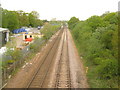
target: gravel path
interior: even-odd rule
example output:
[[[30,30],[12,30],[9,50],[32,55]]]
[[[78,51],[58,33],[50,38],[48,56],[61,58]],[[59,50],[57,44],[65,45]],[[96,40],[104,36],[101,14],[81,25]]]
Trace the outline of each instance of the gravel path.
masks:
[[[84,67],[81,59],[80,58],[76,47],[71,34],[69,30],[68,32],[68,41],[69,55],[70,62],[71,76],[72,80],[73,88],[88,88],[89,87],[87,81],[85,72],[85,68]]]

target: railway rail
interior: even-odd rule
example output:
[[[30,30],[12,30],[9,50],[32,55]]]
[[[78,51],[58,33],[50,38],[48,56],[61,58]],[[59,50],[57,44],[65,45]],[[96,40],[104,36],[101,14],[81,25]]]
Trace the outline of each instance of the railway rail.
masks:
[[[50,49],[47,53],[45,57],[44,56],[43,60],[38,69],[35,73],[27,86],[27,88],[42,88],[43,84],[44,86],[44,81],[48,73],[49,69],[50,68],[55,55],[58,47],[57,47],[59,44],[59,40],[60,42],[61,35],[63,31],[64,30],[61,30],[56,38],[54,38],[53,43],[50,48]]]
[[[71,82],[70,67],[69,61],[68,46],[68,39],[67,30],[65,27],[64,34],[64,38],[62,46],[60,60],[59,60],[57,72],[56,77],[55,88],[71,88]]]
[[[36,55],[35,59],[34,59],[28,63],[31,63],[29,64],[24,68],[22,68],[18,74],[9,82],[8,81],[8,86],[5,87],[8,88],[10,87],[15,88],[25,88],[25,90],[30,90],[37,88],[37,89],[44,88],[53,88],[53,90],[57,90],[63,88],[65,88],[71,90],[71,88],[89,88],[88,83],[87,85],[87,80],[84,73],[84,67],[82,66],[82,62],[80,62],[78,54],[71,36],[70,32],[67,27],[64,26],[61,30],[60,30],[54,35],[52,37],[48,42],[45,47],[43,47],[41,51],[37,54]],[[25,78],[26,77],[28,78]]]
[[[59,33],[53,40],[53,42],[50,47],[47,53],[42,60],[42,61],[35,73],[31,79],[28,85],[27,86],[28,90],[30,88],[47,88],[47,85],[49,85],[45,82],[48,82],[47,79],[49,75],[49,73],[51,69],[50,69],[52,66],[53,65],[57,50],[58,50],[59,43],[61,39],[63,33],[63,38],[61,51],[60,58],[58,61],[57,68],[57,72],[56,72],[54,88],[71,88],[71,82],[70,67],[69,61],[68,46],[68,41],[67,28],[63,27],[65,28],[62,31],[61,29]]]

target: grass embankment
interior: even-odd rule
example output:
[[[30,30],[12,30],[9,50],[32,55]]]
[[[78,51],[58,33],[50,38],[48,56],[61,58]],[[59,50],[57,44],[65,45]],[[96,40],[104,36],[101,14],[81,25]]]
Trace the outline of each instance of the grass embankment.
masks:
[[[87,74],[88,82],[91,88],[118,88],[118,78],[120,74],[118,72],[118,31],[117,22],[118,24],[117,17],[117,13],[106,13],[101,16],[93,16],[84,21],[78,21],[76,18],[72,18],[68,23],[71,30],[71,32],[77,47],[80,55],[81,56],[83,57],[83,61],[85,66],[88,67],[88,72]]]

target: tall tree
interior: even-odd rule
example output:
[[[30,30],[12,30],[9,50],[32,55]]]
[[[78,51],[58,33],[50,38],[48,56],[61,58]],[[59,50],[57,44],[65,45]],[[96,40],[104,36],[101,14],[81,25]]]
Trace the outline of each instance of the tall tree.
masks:
[[[20,27],[25,26],[29,26],[29,20],[28,13],[23,12],[25,11],[19,10],[21,11],[17,11],[19,20]]]
[[[8,17],[9,13],[8,15],[9,11],[5,9],[3,9],[2,12],[2,26],[3,28],[7,28],[8,26]]]
[[[74,28],[77,23],[78,23],[79,19],[75,17],[72,17],[68,22],[69,28],[72,29]]]
[[[8,20],[8,26],[7,26],[11,31],[15,29],[19,28],[19,18],[18,20],[17,12],[15,11],[9,11]]]
[[[35,27],[37,26],[37,21],[39,16],[38,12],[34,11],[33,10],[30,14],[29,12],[29,18],[30,26]]]

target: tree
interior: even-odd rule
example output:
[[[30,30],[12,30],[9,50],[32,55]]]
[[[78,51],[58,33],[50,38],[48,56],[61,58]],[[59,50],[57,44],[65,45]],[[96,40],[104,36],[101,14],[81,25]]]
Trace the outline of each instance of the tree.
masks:
[[[42,26],[43,24],[43,22],[39,19],[37,19],[36,24],[36,26]]]
[[[8,26],[8,17],[9,13],[8,15],[9,11],[5,9],[3,9],[2,12],[2,26],[3,28],[7,28]]]
[[[97,27],[105,26],[104,25],[102,18],[99,16],[94,15],[96,16],[91,16],[91,17],[87,19],[87,22],[90,27],[92,27],[93,33],[95,30],[96,28],[97,30]]]
[[[75,17],[73,17],[68,21],[69,29],[73,29],[77,23],[78,23],[79,19]]]
[[[35,27],[38,25],[38,20],[39,14],[35,11],[31,11],[33,12],[29,13],[29,18],[30,26]]]
[[[29,26],[29,20],[28,13],[23,12],[25,11],[19,10],[21,11],[17,11],[19,20],[19,23],[20,27],[27,26]]]
[[[7,28],[11,29],[9,30],[11,31],[15,29],[19,28],[19,20],[17,14],[17,12],[15,11],[9,11],[8,18],[8,24]]]
[[[41,21],[44,23],[48,22],[50,21],[44,20]]]
[[[84,58],[85,62],[86,65],[92,69],[90,71],[89,69],[88,75],[92,73],[93,77],[90,82],[93,83],[92,81],[94,80],[98,81],[103,80],[109,85],[109,82],[107,81],[115,81],[116,79],[115,78],[119,77],[118,68],[118,61],[117,61],[119,57],[118,52],[118,47],[119,49],[118,42],[118,28],[117,24],[118,22],[117,17],[118,19],[117,13],[105,13],[104,15],[100,16],[92,16],[86,20],[85,21],[81,21],[77,22],[77,19],[75,22],[75,17],[70,19],[68,22],[69,26],[72,30],[72,32],[71,30],[75,42],[77,46],[81,56]],[[113,82],[112,86],[110,87],[114,87],[115,84],[117,84]],[[75,23],[76,22],[78,23]]]
[[[103,18],[104,21],[108,21],[110,24],[116,24],[117,26],[118,22],[118,14],[114,12],[112,13],[107,13]]]
[[[3,28],[7,28],[12,31],[13,30],[19,28],[19,20],[17,14],[17,12],[15,11],[9,11],[5,9],[5,11],[3,8],[2,17],[2,26]]]
[[[44,26],[45,27],[41,29],[41,33],[43,34],[45,39],[48,40],[58,29],[59,31],[60,25],[52,25],[48,23],[49,24],[45,24]]]
[[[24,26],[24,27],[28,27],[29,25],[33,27],[40,26],[44,25],[43,24],[43,23],[39,18],[39,13],[35,12],[37,11],[32,11],[31,13],[27,13],[21,10],[17,11],[11,11],[4,9],[2,9],[2,26],[3,28],[7,28],[11,31],[15,29],[17,29]]]

